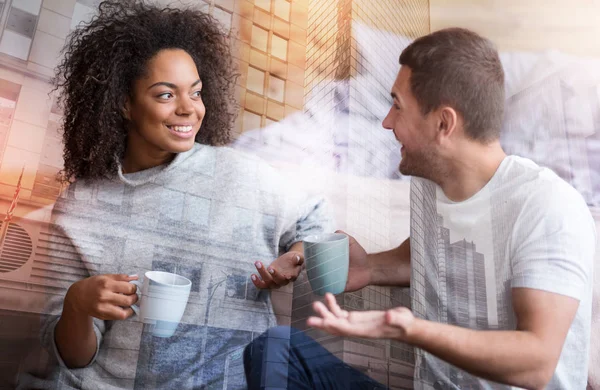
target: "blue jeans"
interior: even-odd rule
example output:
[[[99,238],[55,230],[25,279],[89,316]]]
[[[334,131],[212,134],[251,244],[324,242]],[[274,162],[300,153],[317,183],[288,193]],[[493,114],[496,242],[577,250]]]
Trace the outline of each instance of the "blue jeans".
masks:
[[[316,389],[373,390],[386,389],[386,387],[346,364],[328,351],[317,342],[296,329],[283,326],[279,326],[270,329],[257,338],[244,349],[244,368],[249,390],[282,389],[295,390],[302,389],[311,390]]]

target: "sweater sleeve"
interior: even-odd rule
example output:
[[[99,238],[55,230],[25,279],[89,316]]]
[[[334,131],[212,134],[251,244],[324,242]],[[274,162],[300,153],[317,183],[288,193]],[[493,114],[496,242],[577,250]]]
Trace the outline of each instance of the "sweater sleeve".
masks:
[[[55,340],[55,329],[62,312],[65,296],[67,290],[73,282],[63,283],[59,286],[64,288],[59,293],[53,294],[48,294],[42,322],[40,332],[41,342],[43,346],[58,363],[62,367],[67,368],[58,350]],[[67,258],[69,262],[76,262],[78,267],[83,273],[77,276],[81,279],[91,275],[86,265],[82,260],[77,249],[68,236],[57,221],[55,216],[53,216],[53,223],[49,227],[50,237],[54,238],[48,243],[48,260],[60,268],[60,262]],[[106,327],[105,321],[95,318],[93,320],[93,326],[97,341],[96,351],[88,366],[95,362]]]
[[[317,234],[332,232],[334,225],[332,215],[327,202],[324,197],[316,195],[310,197],[298,206],[296,206],[291,214],[295,216],[284,231],[280,241],[280,248],[283,252],[287,252],[294,244],[301,241],[307,236]]]
[[[60,315],[53,315],[48,318],[42,326],[42,332],[41,337],[43,345],[56,360],[61,367],[67,368],[57,348],[55,340],[55,330],[57,323],[60,318]],[[97,357],[105,328],[104,321],[94,318],[93,321],[93,328],[96,335],[97,342],[96,345],[96,351],[90,362],[84,368],[93,364]],[[61,304],[61,310],[62,308],[62,302]]]

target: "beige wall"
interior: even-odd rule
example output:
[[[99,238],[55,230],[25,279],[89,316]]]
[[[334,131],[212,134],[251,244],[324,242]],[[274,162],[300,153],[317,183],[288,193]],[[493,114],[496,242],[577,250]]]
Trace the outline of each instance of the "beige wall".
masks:
[[[471,29],[493,40],[501,50],[525,50],[556,49],[578,55],[600,57],[600,46],[597,42],[600,35],[600,1],[596,0],[430,0],[431,31],[435,31],[446,27],[457,26]]]

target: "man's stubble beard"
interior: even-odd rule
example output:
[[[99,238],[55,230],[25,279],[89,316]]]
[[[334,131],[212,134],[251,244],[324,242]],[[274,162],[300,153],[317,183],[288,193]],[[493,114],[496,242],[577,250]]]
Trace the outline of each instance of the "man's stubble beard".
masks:
[[[446,175],[446,173],[443,165],[433,151],[428,150],[428,151],[410,154],[406,152],[399,165],[399,170],[402,175],[419,177],[427,179],[437,183]]]

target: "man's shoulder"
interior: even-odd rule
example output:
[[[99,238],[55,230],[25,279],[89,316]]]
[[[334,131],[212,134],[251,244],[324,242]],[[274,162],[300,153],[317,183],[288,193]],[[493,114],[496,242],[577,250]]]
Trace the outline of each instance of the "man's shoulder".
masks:
[[[595,228],[595,224],[589,208],[583,197],[577,190],[551,170],[547,168],[541,167],[527,159],[516,158],[516,170],[521,170],[521,174],[514,177],[516,185],[512,189],[508,188],[503,191],[504,195],[498,198],[502,200],[505,212],[516,217],[513,221],[512,226],[518,232],[517,236],[526,239],[531,236],[535,236],[534,232],[541,232],[546,236],[553,233],[566,231],[579,233],[578,245],[588,241],[593,245]]]
[[[562,210],[570,206],[587,210],[587,206],[585,201],[581,194],[573,187],[549,168],[542,167],[528,159],[516,156],[509,156],[510,161],[507,168],[502,176],[502,183],[498,185],[500,188],[504,187],[505,193],[508,188],[510,196],[530,207],[548,210],[553,209]]]

